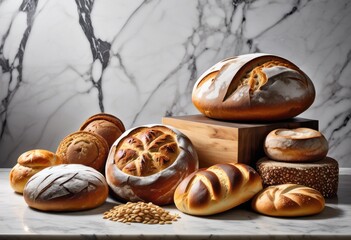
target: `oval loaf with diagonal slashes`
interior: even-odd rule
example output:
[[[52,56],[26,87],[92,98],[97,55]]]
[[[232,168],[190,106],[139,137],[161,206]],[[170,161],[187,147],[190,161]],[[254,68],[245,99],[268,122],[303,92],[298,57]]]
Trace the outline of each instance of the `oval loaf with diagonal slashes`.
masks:
[[[25,186],[23,194],[25,200],[28,205],[33,208],[44,211],[76,211],[94,208],[104,203],[108,195],[108,186],[103,175],[93,168],[79,164],[64,164],[46,168],[33,176],[29,180]]]
[[[325,200],[319,191],[312,188],[301,185],[293,184],[280,184],[282,185],[277,185],[266,188],[256,195],[253,199],[251,203],[254,210],[260,213],[271,216],[291,217],[302,216],[310,215],[320,213],[324,208],[325,204]]]
[[[193,215],[210,215],[226,211],[247,201],[262,189],[262,182],[261,178],[253,168],[247,165],[238,163],[232,164],[227,163],[223,164],[217,164],[205,169],[201,169],[191,174],[180,183],[177,188],[174,195],[174,200],[176,207],[181,211]]]
[[[286,59],[274,55],[258,53],[237,56],[220,61],[202,74],[197,81],[194,86],[192,94],[192,102],[198,110],[208,117],[222,120],[245,121],[274,121],[286,119],[296,116],[306,110],[313,102],[315,98],[315,90],[312,82],[307,75],[294,64]]]

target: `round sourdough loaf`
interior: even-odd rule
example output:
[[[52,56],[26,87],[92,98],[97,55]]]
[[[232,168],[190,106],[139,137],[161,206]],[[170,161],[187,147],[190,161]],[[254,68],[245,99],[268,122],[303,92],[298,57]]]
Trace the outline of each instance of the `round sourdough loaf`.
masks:
[[[30,150],[20,155],[17,160],[17,164],[11,169],[9,176],[11,186],[15,191],[19,193],[23,193],[24,186],[27,182],[33,175],[47,167],[57,165],[62,163],[62,159],[52,152],[47,150],[41,149],[33,149],[35,150]]]
[[[93,168],[79,164],[63,164],[51,167],[50,167],[43,170],[31,177],[25,186],[23,194],[25,200],[28,205],[33,208],[44,211],[76,211],[94,208],[104,203],[108,195],[108,187],[104,176]]]
[[[139,201],[152,202],[158,205],[165,205],[173,202],[173,195],[176,187],[180,182],[184,178],[194,171],[198,169],[198,158],[194,146],[188,138],[178,130],[172,127],[160,124],[139,126],[125,131],[116,141],[111,148],[106,164],[106,171],[105,176],[114,196],[120,200],[135,202]]]
[[[99,113],[94,115],[90,117],[81,125],[79,130],[82,131],[87,131],[95,133],[103,137],[107,142],[110,148],[114,142],[125,130],[125,128],[123,122],[118,118],[110,114],[103,113]]]
[[[273,160],[289,162],[311,162],[320,160],[325,158],[328,152],[328,143],[324,136],[318,131],[308,128],[298,128],[294,129],[276,129],[270,132],[265,139],[264,150],[267,156]]]
[[[293,217],[311,215],[320,213],[324,209],[325,205],[325,200],[321,193],[314,189],[305,186],[294,184],[282,184],[268,187],[264,189],[255,196],[252,200],[251,204],[253,209],[258,212],[267,215],[271,216],[286,217]]]
[[[61,141],[56,151],[56,153],[62,160],[64,164],[82,164],[93,168],[103,173],[107,157],[109,152],[109,148],[107,143],[105,139],[99,135],[95,133],[86,131],[78,131],[68,135],[63,139]]]
[[[262,189],[262,182],[261,178],[253,168],[244,164],[227,164],[216,164],[206,169],[201,169],[193,173],[183,180],[178,186],[174,194],[174,203],[179,210],[185,213],[193,215],[210,215],[223,212],[249,200]]]
[[[296,116],[306,110],[313,102],[315,98],[315,90],[312,82],[307,75],[291,62],[279,56],[258,53],[237,56],[220,61],[202,74],[197,81],[194,86],[192,94],[192,102],[198,110],[208,117],[222,120],[245,121],[273,121],[287,119]]]
[[[337,194],[339,173],[338,162],[332,158],[328,157],[318,161],[310,163],[298,163],[280,162],[264,157],[255,164],[258,172],[261,176],[265,187],[266,186],[276,185],[290,183],[302,185],[313,188],[319,191],[323,196],[327,198],[335,196]]]

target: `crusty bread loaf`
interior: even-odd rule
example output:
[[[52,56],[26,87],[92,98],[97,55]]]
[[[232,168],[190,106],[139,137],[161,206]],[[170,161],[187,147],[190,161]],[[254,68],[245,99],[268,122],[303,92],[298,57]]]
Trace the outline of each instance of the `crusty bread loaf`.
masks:
[[[222,120],[245,121],[273,121],[287,119],[296,116],[304,111],[313,103],[315,96],[315,90],[312,82],[307,75],[291,62],[281,57],[265,54],[256,53],[242,55],[221,61],[203,73],[198,79],[194,86],[192,94],[192,99],[193,103],[198,110],[208,117]]]
[[[326,198],[333,197],[337,194],[338,187],[339,171],[338,162],[330,157],[327,157],[319,161],[308,163],[301,163],[279,162],[265,157],[256,162],[256,169],[261,176],[264,184],[264,186],[279,185],[279,184],[292,183],[302,185],[316,189]]]
[[[184,178],[194,171],[198,169],[198,158],[194,147],[189,139],[183,134],[175,128],[160,124],[139,126],[125,131],[116,141],[111,148],[106,164],[106,179],[112,191],[112,195],[122,201],[130,201],[134,202],[139,201],[152,202],[158,205],[165,205],[173,202],[173,195],[176,187],[180,182]]]
[[[81,164],[92,167],[102,173],[103,173],[107,157],[109,152],[109,148],[107,143],[105,139],[99,135],[95,133],[86,131],[78,131],[70,134],[63,139],[61,141],[56,151],[56,153],[62,160],[64,164]]]
[[[293,129],[276,129],[270,132],[265,139],[264,150],[267,156],[271,159],[279,161],[292,162],[311,162],[320,160],[325,158],[327,154],[328,150],[328,143],[324,136],[318,131],[308,128],[297,128]]]
[[[267,215],[272,216],[289,217],[293,217],[311,215],[319,213],[324,210],[325,204],[325,200],[321,193],[314,189],[305,186],[294,184],[282,184],[268,187],[264,189],[255,196],[252,200],[251,204],[253,209],[258,212]]]
[[[84,210],[94,208],[104,203],[108,195],[108,187],[104,176],[93,168],[79,164],[64,164],[47,168],[43,170],[31,177],[25,186],[23,194],[25,201],[30,207],[44,211],[73,211]]]
[[[234,164],[224,163],[226,164],[217,164],[205,169],[201,169],[193,173],[183,180],[178,186],[174,194],[174,202],[176,206],[180,211],[193,215],[209,215],[223,212],[249,200],[262,189],[262,180],[256,171],[248,165],[238,163]]]
[[[62,159],[52,152],[47,150],[41,149],[30,150],[25,152],[19,156],[17,160],[17,164],[12,168],[9,175],[10,183],[11,187],[18,193],[22,193],[25,185],[31,176],[32,176],[43,169],[47,167],[57,165],[62,163]]]
[[[112,145],[115,141],[125,130],[125,128],[123,122],[118,118],[117,117],[110,114],[103,113],[99,113],[94,115],[90,117],[81,125],[79,130],[83,131],[87,131],[95,133],[103,137],[107,142],[110,148]]]

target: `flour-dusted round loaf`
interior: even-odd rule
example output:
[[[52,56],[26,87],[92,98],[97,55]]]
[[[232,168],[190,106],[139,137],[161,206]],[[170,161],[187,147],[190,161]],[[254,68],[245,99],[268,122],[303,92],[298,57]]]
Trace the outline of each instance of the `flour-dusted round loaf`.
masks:
[[[325,158],[328,152],[328,143],[324,136],[320,132],[313,129],[307,128],[296,128],[294,129],[276,129],[270,132],[265,139],[264,146],[264,150],[267,156],[271,159],[279,161],[292,162],[312,162],[320,160]]]
[[[222,164],[216,164],[206,169],[200,169],[187,177],[179,184],[174,194],[174,203],[179,210],[185,213],[193,215],[210,215],[220,213],[239,205],[249,200],[262,189],[262,182],[261,178],[253,168],[247,165],[238,163],[235,164],[226,163]]]
[[[62,160],[64,164],[82,164],[93,168],[103,173],[107,157],[109,152],[109,148],[108,144],[104,138],[98,134],[92,132],[84,131],[77,131],[70,134],[63,139],[61,141],[56,151],[56,153]]]
[[[316,162],[308,163],[300,163],[280,162],[264,157],[255,164],[258,172],[261,176],[265,187],[266,186],[276,185],[290,183],[302,185],[316,189],[326,198],[333,197],[337,194],[338,187],[339,171],[338,163],[335,159],[328,157]]]
[[[27,182],[33,175],[47,167],[57,165],[62,163],[62,159],[52,152],[47,150],[41,149],[33,149],[35,150],[30,150],[23,153],[19,156],[17,160],[17,164],[11,169],[9,176],[10,183],[11,187],[16,191],[14,192],[22,193],[25,185]]]
[[[87,131],[95,133],[103,137],[107,142],[109,147],[111,147],[114,142],[125,130],[124,124],[123,123],[120,119],[113,115],[105,113],[100,113],[94,115],[90,117],[81,125],[79,130],[83,131]]]
[[[189,138],[176,129],[172,127],[161,124],[139,126],[125,131],[116,141],[111,148],[106,164],[106,178],[114,196],[120,200],[135,202],[139,201],[152,202],[158,205],[165,205],[173,202],[173,196],[176,186],[187,176],[194,171],[198,169],[198,158],[194,147]]]
[[[294,217],[310,215],[317,214],[323,211],[325,204],[325,200],[319,191],[312,188],[301,185],[293,184],[283,184],[268,187],[264,189],[255,196],[252,200],[251,205],[254,210],[262,214],[271,216],[286,217]]]
[[[198,79],[194,86],[192,94],[192,99],[193,103],[198,110],[208,117],[222,120],[245,121],[273,121],[291,118],[300,114],[310,107],[315,98],[315,89],[313,84],[309,77],[294,64],[284,58],[273,55],[258,53],[252,53],[238,56],[226,59],[219,62],[203,73]]]
[[[75,211],[91,209],[96,207],[104,203],[108,195],[108,186],[103,175],[94,169],[90,167],[80,164],[63,164],[44,169],[30,178],[25,186],[23,194],[25,200],[28,205],[33,208],[44,211]]]

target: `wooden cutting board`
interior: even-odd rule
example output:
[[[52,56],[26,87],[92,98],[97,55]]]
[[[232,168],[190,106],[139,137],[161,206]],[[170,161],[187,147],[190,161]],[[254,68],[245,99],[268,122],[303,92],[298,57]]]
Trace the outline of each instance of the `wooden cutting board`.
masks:
[[[189,137],[195,147],[199,157],[199,163],[200,167],[207,167],[219,163],[243,163],[254,166],[257,160],[264,156],[263,146],[265,138],[270,131],[279,128],[291,128],[306,127],[318,130],[318,120],[314,120],[301,118],[295,118],[278,122],[262,123],[243,123],[222,121],[211,119],[199,114],[200,115],[194,115],[170,117],[163,117],[162,123],[176,128]]]

